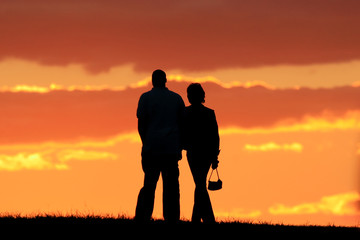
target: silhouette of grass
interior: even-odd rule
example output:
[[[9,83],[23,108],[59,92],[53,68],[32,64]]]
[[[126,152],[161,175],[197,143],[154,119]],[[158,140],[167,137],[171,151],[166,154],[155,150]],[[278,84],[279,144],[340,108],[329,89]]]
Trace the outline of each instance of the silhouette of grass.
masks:
[[[88,234],[92,237],[92,234],[106,234],[110,236],[110,234],[131,234],[128,236],[135,234],[139,235],[148,233],[150,228],[152,233],[176,230],[178,235],[186,236],[187,232],[191,235],[195,233],[200,233],[204,236],[214,237],[215,236],[227,236],[231,237],[249,234],[265,236],[276,236],[286,234],[290,234],[294,236],[305,235],[313,236],[315,234],[330,234],[331,236],[349,234],[353,235],[355,234],[360,236],[360,227],[324,226],[306,225],[300,226],[296,226],[281,224],[258,223],[237,221],[221,221],[215,224],[193,224],[186,220],[182,220],[177,224],[168,224],[161,220],[153,220],[146,224],[138,224],[131,217],[124,215],[115,216],[111,215],[81,214],[66,214],[52,213],[48,214],[44,213],[33,215],[23,216],[20,214],[0,214],[0,229],[4,230],[21,231],[25,229],[53,231],[64,234],[71,234],[75,233]]]

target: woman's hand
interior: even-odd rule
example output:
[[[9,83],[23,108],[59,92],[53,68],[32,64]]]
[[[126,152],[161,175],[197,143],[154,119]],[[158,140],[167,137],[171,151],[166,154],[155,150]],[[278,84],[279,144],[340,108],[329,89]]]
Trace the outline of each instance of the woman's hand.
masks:
[[[217,160],[213,162],[211,166],[213,168],[211,169],[216,169],[218,166],[219,161]]]

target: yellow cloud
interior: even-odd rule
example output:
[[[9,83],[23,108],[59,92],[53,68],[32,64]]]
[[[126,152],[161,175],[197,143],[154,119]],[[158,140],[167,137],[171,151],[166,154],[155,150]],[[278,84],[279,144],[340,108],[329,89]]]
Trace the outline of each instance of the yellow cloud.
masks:
[[[320,131],[343,130],[360,130],[360,111],[349,111],[342,117],[332,117],[332,118],[324,116],[322,117],[316,117],[308,116],[304,117],[303,121],[299,123],[295,123],[287,122],[280,123],[273,127],[267,128],[250,128],[232,127],[220,128],[219,132],[220,135],[239,134],[267,134],[287,132],[298,132],[302,131],[307,132]]]
[[[246,210],[241,208],[237,208],[230,211],[216,211],[215,214],[218,218],[239,218],[246,219],[259,217],[261,215],[261,211],[259,210],[246,211]]]
[[[86,161],[93,160],[102,160],[109,159],[113,160],[117,159],[117,155],[109,152],[92,151],[88,151],[81,149],[67,149],[61,151],[56,154],[56,151],[53,150],[45,152],[35,152],[31,153],[25,152],[21,152],[14,155],[6,155],[4,154],[0,155],[0,170],[10,171],[29,170],[36,170],[53,169],[62,170],[70,168],[67,163],[73,160],[82,160]]]
[[[68,167],[67,161],[78,160],[82,160],[86,161],[93,160],[103,160],[107,159],[111,160],[115,160],[119,157],[112,152],[102,151],[107,148],[112,147],[121,142],[140,143],[141,141],[137,132],[121,134],[105,139],[100,140],[86,139],[75,142],[47,142],[32,144],[20,144],[0,145],[0,152],[3,153],[0,157],[0,171],[5,170],[12,171],[24,169],[67,169]]]
[[[49,85],[41,86],[37,85],[33,85],[19,84],[11,87],[5,86],[0,87],[0,92],[26,92],[43,93],[47,93],[56,90],[74,91],[78,90],[83,91],[92,91],[113,90],[117,91],[126,89],[124,86],[117,86],[119,87],[104,85],[75,85],[65,86],[53,83]],[[269,89],[274,89],[276,88],[262,81],[254,81],[242,83],[243,82],[234,81],[230,83],[223,83],[219,80],[210,76],[206,77],[196,78],[188,77],[184,77],[180,75],[170,75],[168,78],[169,81],[182,82],[187,82],[191,83],[195,82],[200,83],[211,82],[221,86],[225,88],[229,88],[239,86],[246,88],[250,88],[256,86],[262,86]],[[150,77],[133,84],[129,85],[134,88],[147,86],[151,81]]]
[[[166,78],[171,81],[184,82],[194,83],[192,82],[200,83],[211,82],[221,86],[225,88],[239,87],[250,88],[256,86],[262,86],[269,89],[275,89],[275,87],[263,81],[256,80],[244,82],[245,83],[238,81],[233,81],[226,83],[225,83],[221,81],[217,78],[212,76],[198,77],[192,77],[180,75],[170,75]],[[141,85],[145,85],[144,84],[146,80],[143,81],[138,83]]]
[[[209,82],[214,83],[225,88],[239,87],[250,88],[256,86],[261,86],[270,89],[276,89],[275,87],[269,84],[264,81],[255,80],[244,82],[236,81],[226,82],[226,83],[222,81],[217,78],[212,76],[194,77],[176,74],[168,74],[167,77],[168,81],[178,82],[199,83],[204,83]],[[135,88],[138,87],[143,87],[148,85],[151,83],[151,79],[152,78],[149,77],[130,85],[130,86]]]
[[[0,145],[0,151],[4,152],[5,151],[15,151],[19,150],[26,151],[38,151],[50,149],[56,150],[60,149],[89,148],[103,148],[115,146],[118,143],[126,141],[133,143],[141,143],[141,140],[137,132],[132,132],[128,133],[120,134],[114,136],[107,139],[100,139],[102,140],[94,139],[86,139],[78,141],[70,142],[45,142],[33,144],[18,144],[4,145]]]
[[[360,214],[360,210],[358,205],[360,200],[360,194],[356,191],[329,196],[322,197],[320,201],[316,202],[299,204],[299,205],[289,207],[282,204],[278,204],[269,208],[269,212],[274,215],[279,215],[302,214],[311,214],[320,213],[338,215],[356,215]]]
[[[26,92],[43,93],[47,93],[51,91],[57,90],[74,91],[78,90],[83,91],[98,91],[110,89],[113,90],[122,90],[126,88],[124,87],[115,87],[109,88],[108,86],[104,85],[95,86],[89,85],[73,85],[65,87],[57,84],[52,83],[48,86],[26,85],[22,84],[20,85],[16,85],[12,87],[2,87],[0,88],[0,92]]]
[[[89,151],[88,151],[81,149],[70,149],[62,151],[61,152],[57,154],[58,158],[61,162],[65,162],[71,160],[95,160],[106,159],[110,159],[114,160],[117,159],[117,155],[109,152]]]
[[[247,144],[244,146],[245,150],[250,151],[264,151],[262,152],[271,151],[277,151],[282,150],[287,151],[302,152],[303,148],[303,146],[299,143],[283,144],[279,144],[272,142],[268,142],[270,143],[267,143],[259,145],[255,145]]]
[[[15,155],[0,155],[0,170],[14,171],[18,170],[27,169],[41,170],[43,169],[56,168],[60,166],[55,165],[47,158],[41,153],[19,153]]]

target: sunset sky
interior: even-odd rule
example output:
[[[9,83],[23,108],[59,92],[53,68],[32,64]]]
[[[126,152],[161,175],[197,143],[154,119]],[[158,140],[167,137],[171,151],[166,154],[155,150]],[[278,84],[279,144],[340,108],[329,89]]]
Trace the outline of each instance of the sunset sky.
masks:
[[[360,30],[359,1],[353,0],[238,0],[153,0],[51,0],[1,0],[0,5],[0,176],[1,185],[0,213],[37,214],[41,213],[125,214],[133,218],[138,193],[143,183],[143,175],[140,159],[141,143],[137,131],[136,107],[140,94],[151,89],[151,71],[160,68],[168,75],[168,88],[180,94],[187,106],[186,89],[190,82],[201,82],[206,92],[205,105],[215,110],[219,126],[221,150],[219,172],[224,185],[222,190],[210,193],[215,214],[219,220],[230,219],[290,224],[308,224],[360,226]],[[184,152],[180,163],[181,216],[189,220],[192,210],[194,185]],[[159,180],[156,196],[154,217],[162,217],[162,184]]]

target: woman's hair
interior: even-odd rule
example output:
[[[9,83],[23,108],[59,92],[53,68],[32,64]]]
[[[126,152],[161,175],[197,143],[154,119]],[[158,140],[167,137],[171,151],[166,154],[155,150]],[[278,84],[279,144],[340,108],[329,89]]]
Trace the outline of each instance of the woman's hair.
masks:
[[[188,99],[191,104],[197,104],[204,103],[205,101],[205,92],[202,87],[201,84],[197,83],[193,83],[189,85],[187,89],[187,95]]]

